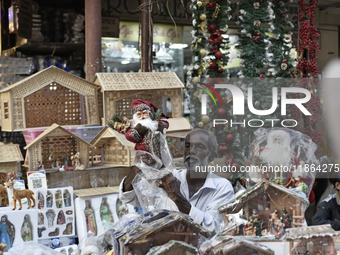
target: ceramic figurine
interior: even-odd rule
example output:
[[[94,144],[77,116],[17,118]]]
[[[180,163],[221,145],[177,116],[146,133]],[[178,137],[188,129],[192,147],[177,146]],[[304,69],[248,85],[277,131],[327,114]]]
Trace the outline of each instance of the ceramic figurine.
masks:
[[[291,228],[292,226],[292,219],[290,215],[287,211],[285,207],[283,207],[282,210],[281,221],[283,222],[285,230],[287,228]]]
[[[116,206],[116,212],[119,219],[125,215],[128,214],[128,209],[126,205],[122,203],[122,201],[118,198],[117,197]]]
[[[46,227],[44,226],[40,228],[38,228],[38,236],[39,238],[42,237],[42,232],[46,230]]]
[[[276,238],[281,238],[284,234],[284,225],[281,221],[278,216],[278,212],[276,208],[269,217],[268,226],[268,230],[270,234],[275,235]]]
[[[53,167],[54,167],[53,159],[53,155],[51,154],[48,159],[48,162],[49,166],[47,166],[51,169]]]
[[[55,231],[49,233],[48,236],[54,237],[52,236],[58,236],[59,234],[59,229],[58,226],[55,230]]]
[[[64,163],[65,166],[68,167],[68,156],[67,155],[63,157]]]
[[[70,158],[72,162],[72,166],[74,169],[75,165],[75,161],[76,163],[75,157],[71,151],[71,157]]]
[[[26,214],[24,217],[24,221],[22,225],[21,232],[21,236],[24,242],[33,240],[32,239],[32,225],[29,218],[29,215]]]
[[[51,209],[53,202],[53,196],[51,192],[49,191],[47,191],[46,200],[46,207],[50,207]]]
[[[94,212],[92,208],[91,207],[91,202],[88,200],[86,200],[85,203],[86,204],[85,207],[84,211],[86,222],[87,232],[87,236],[95,236],[97,233],[97,227]]]
[[[52,228],[54,224],[53,224],[54,222],[55,214],[54,210],[50,209],[46,212],[47,222],[48,220],[48,225],[49,229],[51,226]]]
[[[13,198],[14,208],[11,210],[15,210],[16,208],[17,201],[18,201],[20,206],[19,210],[23,209],[22,208],[22,204],[21,201],[23,198],[27,198],[28,204],[27,210],[28,209],[29,209],[32,207],[30,206],[35,207],[35,203],[34,192],[30,190],[27,189],[23,190],[16,190],[14,187],[14,180],[13,178],[9,180],[8,180],[6,184],[6,186],[10,189],[12,189],[13,194]],[[33,206],[32,204],[33,201]]]
[[[7,206],[8,202],[8,197],[7,190],[6,186],[5,186],[1,184],[0,185],[0,206],[2,206],[2,202],[4,202],[4,206]]]
[[[68,190],[66,190],[68,189],[64,190],[63,195],[65,207],[67,207],[71,206],[71,196]]]
[[[14,225],[7,219],[7,215],[3,215],[1,218],[0,229],[0,240],[1,244],[3,242],[7,244],[8,245],[7,252],[12,246],[14,241],[15,233]]]
[[[56,161],[56,167],[59,168],[61,167],[61,159],[59,156]]]
[[[40,170],[44,170],[44,165],[39,161],[38,160],[37,167],[38,172]]]
[[[66,228],[63,232],[64,235],[71,235],[72,233],[72,223],[68,223],[66,226]]]
[[[250,215],[249,220],[244,226],[243,232],[245,236],[256,236],[256,228],[254,220],[254,218],[255,217],[251,216]]]
[[[100,209],[100,213],[101,221],[103,222],[110,223],[108,222],[113,222],[112,216],[106,201],[106,198],[102,198]]]
[[[55,192],[56,206],[58,208],[62,208],[62,195],[60,190],[58,190]]]
[[[41,192],[38,192],[38,209],[43,209],[44,207],[44,198]]]
[[[63,210],[62,210],[58,213],[57,220],[57,224],[60,225],[64,224],[66,223],[65,218],[65,216]]]
[[[38,215],[38,225],[44,225],[44,217],[43,213],[40,212]]]
[[[258,213],[256,209],[253,209],[253,213],[252,215],[254,218],[254,224],[256,228],[256,236],[261,236],[262,228],[262,218]]]
[[[78,151],[74,157],[75,161],[75,170],[84,170],[85,168],[85,166],[81,164],[80,159],[80,154]]]

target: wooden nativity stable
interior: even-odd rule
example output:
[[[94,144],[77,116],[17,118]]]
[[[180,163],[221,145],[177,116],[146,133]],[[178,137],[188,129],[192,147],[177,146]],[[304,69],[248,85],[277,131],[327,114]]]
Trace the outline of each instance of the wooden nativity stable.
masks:
[[[136,99],[146,100],[153,103],[171,118],[182,117],[182,90],[185,86],[183,84],[174,72],[160,72],[156,73],[152,72],[144,72],[140,73],[97,73],[93,82],[101,87],[103,106],[103,114],[102,125],[105,126],[114,114],[132,119],[131,108],[131,102]],[[171,104],[171,112],[167,112],[167,104]]]
[[[263,229],[267,229],[269,216],[274,210],[278,210],[278,216],[281,217],[283,208],[284,206],[292,218],[292,228],[301,227],[304,223],[304,213],[310,203],[305,195],[266,180],[262,180],[254,186],[246,190],[238,196],[229,201],[226,205],[219,207],[219,212],[225,214],[224,220],[228,219],[227,214],[238,214],[243,208],[243,213],[247,220],[252,215],[254,208],[262,218],[263,222]],[[225,222],[226,227],[229,222]]]
[[[304,254],[317,254],[321,255],[332,254],[336,254],[335,249],[334,242],[334,238],[338,237],[340,233],[332,229],[331,225],[328,224],[326,225],[310,226],[306,227],[294,228],[286,229],[286,234],[285,239],[290,242],[290,250],[289,255]]]
[[[150,249],[150,251],[145,255],[177,255],[181,254],[190,255],[198,255],[198,249],[186,243],[181,241],[172,240],[167,243],[161,246],[157,246]]]
[[[124,135],[119,133],[111,128],[106,126],[95,136],[91,142],[93,149],[92,154],[93,164],[107,164],[119,166],[132,166],[134,161],[134,157],[135,153],[134,148],[135,144],[127,140]],[[183,156],[184,150],[184,142],[182,145],[182,142],[188,133],[191,129],[189,122],[185,118],[181,117],[182,118],[170,118],[166,120],[169,122],[169,128],[166,133],[166,137],[168,145],[173,157]]]
[[[255,254],[262,255],[275,255],[274,251],[265,246],[251,241],[233,237],[229,236],[220,236],[214,239],[209,242],[207,242],[201,246],[199,250],[199,254],[204,255],[212,255],[216,254],[223,255],[240,255],[238,254],[247,255],[251,255]]]
[[[61,158],[62,165],[64,165],[64,157],[68,155],[68,165],[72,166],[70,157],[78,152],[80,153],[80,163],[87,168],[89,159],[89,148],[92,146],[87,142],[73,133],[60,126],[58,124],[54,124],[46,130],[41,134],[32,142],[24,148],[28,151],[29,167],[30,170],[36,170],[39,160],[45,167],[47,170],[49,156],[53,154],[54,166],[57,159]]]
[[[40,127],[48,127],[55,123],[65,126],[95,125],[99,125],[100,119],[98,111],[97,94],[98,87],[92,83],[53,66],[51,66],[12,85],[0,91],[2,130],[10,132]]]
[[[172,240],[180,241],[195,247],[198,245],[199,238],[205,237],[208,238],[213,234],[198,224],[194,223],[192,219],[189,216],[179,212],[173,212],[161,218],[157,217],[154,221],[147,220],[135,225],[135,227],[125,234],[119,239],[120,255],[127,255],[131,254],[142,255],[146,254],[153,246],[160,246],[165,244]]]
[[[17,173],[18,171],[18,161],[22,161],[24,160],[19,146],[18,144],[3,144],[1,145],[0,146],[0,173],[5,173],[6,175],[6,180],[4,181],[7,181],[7,174],[10,173]]]

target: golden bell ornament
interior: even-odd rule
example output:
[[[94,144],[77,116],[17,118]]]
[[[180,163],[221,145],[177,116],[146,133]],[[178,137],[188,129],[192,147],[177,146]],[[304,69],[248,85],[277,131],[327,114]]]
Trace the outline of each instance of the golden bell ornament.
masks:
[[[203,14],[200,14],[199,18],[201,21],[205,21],[206,19],[206,15],[202,13]]]
[[[203,122],[199,122],[198,125],[201,129],[204,125]]]
[[[197,1],[197,6],[200,8],[202,6],[202,2],[201,1]]]
[[[197,83],[200,82],[200,78],[196,76],[196,77],[193,78],[192,81],[195,85]]]
[[[206,50],[202,48],[201,50],[200,48],[200,54],[203,59],[207,54]]]
[[[201,117],[201,121],[205,124],[207,124],[208,123],[210,119],[208,115],[202,115]]]

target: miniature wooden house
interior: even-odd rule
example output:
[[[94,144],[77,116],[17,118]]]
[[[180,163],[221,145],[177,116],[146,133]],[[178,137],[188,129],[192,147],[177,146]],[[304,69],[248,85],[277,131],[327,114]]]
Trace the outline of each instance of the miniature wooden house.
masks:
[[[171,151],[173,157],[182,157],[184,153],[184,140],[186,136],[190,131],[192,128],[188,121],[184,118],[182,117],[178,117],[180,118],[170,118],[166,120],[169,122],[169,128],[166,132],[166,137],[170,151]]]
[[[229,203],[218,208],[220,213],[229,214],[234,214],[239,213],[242,209],[247,220],[251,216],[254,208],[262,218],[263,229],[267,229],[269,216],[276,209],[280,218],[284,207],[292,218],[292,228],[301,227],[304,223],[304,213],[309,204],[309,202],[305,195],[286,188],[266,180],[263,180],[228,202]],[[229,223],[225,222],[226,226]]]
[[[198,255],[198,249],[184,242],[173,240],[172,240],[167,243],[161,246],[159,246],[151,248],[147,255],[177,255],[181,254],[190,255]]]
[[[119,239],[119,245],[122,249],[120,254],[128,255],[129,254],[136,254],[140,255],[145,254],[149,251],[149,249],[155,246],[160,246],[165,244],[171,240],[181,241],[196,247],[200,236],[209,237],[211,233],[192,221],[190,217],[182,213],[174,212],[164,217],[151,221],[146,221],[138,225]]]
[[[220,236],[215,239],[212,239],[210,242],[206,243],[200,247],[199,251],[201,255],[211,255],[215,254],[228,255],[237,255],[235,254],[250,255],[256,254],[261,255],[274,255],[274,251],[265,246],[251,241],[233,237],[227,236]]]
[[[110,128],[106,126],[95,136],[91,142],[91,144],[94,148],[92,154],[93,164],[111,164],[119,166],[132,166],[133,164],[135,152],[134,149],[135,144],[127,140],[125,136]],[[182,117],[180,118],[170,118],[166,120],[169,122],[169,128],[166,133],[166,137],[170,151],[174,157],[179,156],[183,156],[184,148],[181,144],[181,142],[190,131],[191,127],[187,120]]]
[[[115,113],[116,115],[126,117],[130,119],[132,118],[131,111],[131,102],[135,99],[147,100],[153,103],[161,109],[164,113],[173,118],[182,117],[182,89],[184,86],[175,73],[171,72],[157,73],[145,72],[143,73],[97,73],[95,77],[94,83],[101,86],[101,91],[103,95],[103,115],[102,125],[105,126]],[[167,112],[167,102],[171,102],[171,112]]]
[[[97,99],[97,86],[85,80],[53,66],[41,71],[22,80],[7,88],[0,91],[2,124],[2,131],[7,131],[11,132],[31,128],[44,127],[48,127],[55,123],[62,125],[99,125],[99,119]]]
[[[97,134],[91,142],[91,144],[94,148],[92,154],[93,163],[110,164],[118,165],[123,166],[132,166],[133,160],[132,150],[134,149],[135,144],[127,140],[124,135],[119,133],[111,128],[106,126]]]
[[[335,251],[334,241],[333,238],[339,236],[339,232],[333,230],[330,225],[320,225],[318,226],[313,226],[296,228],[286,229],[286,238],[290,243],[290,255],[301,254],[318,254],[322,255],[329,254],[336,254]],[[295,245],[294,241],[297,242]]]
[[[18,161],[22,161],[24,160],[19,146],[18,144],[10,144],[4,145],[0,145],[0,173],[5,173],[6,175],[11,172],[12,173],[17,173],[18,169]]]
[[[87,168],[89,159],[89,148],[91,145],[84,140],[73,133],[60,126],[54,123],[51,127],[46,130],[41,134],[32,142],[24,148],[28,150],[29,170],[36,170],[38,162],[41,162],[45,167],[45,169],[48,168],[50,155],[53,155],[54,162],[60,157],[64,163],[64,157],[68,156],[67,160],[70,167],[71,165],[71,161],[70,157],[78,152],[80,153],[80,160],[81,164]]]

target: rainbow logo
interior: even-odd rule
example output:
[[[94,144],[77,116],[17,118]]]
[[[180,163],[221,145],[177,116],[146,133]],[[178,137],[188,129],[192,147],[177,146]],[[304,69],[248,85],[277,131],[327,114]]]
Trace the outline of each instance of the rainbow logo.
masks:
[[[213,92],[217,97],[218,98],[221,105],[222,107],[222,102],[220,97],[216,91],[213,87],[207,84],[199,82],[199,84],[201,84],[205,86]],[[210,92],[206,89],[198,87],[198,88],[207,93],[211,97],[215,104],[217,107],[217,105],[216,101],[211,92]]]

